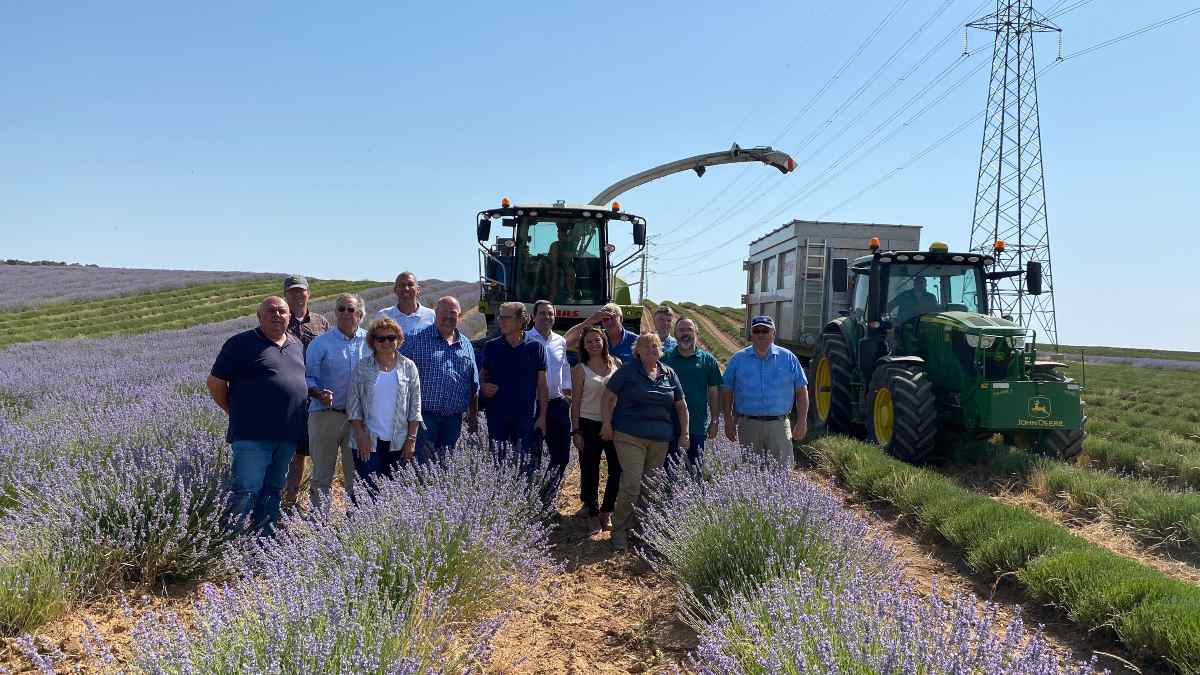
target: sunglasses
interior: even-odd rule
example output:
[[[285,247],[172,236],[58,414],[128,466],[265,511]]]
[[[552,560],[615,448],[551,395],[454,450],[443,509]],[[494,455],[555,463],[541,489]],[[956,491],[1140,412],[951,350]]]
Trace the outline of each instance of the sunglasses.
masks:
[[[399,340],[399,335],[378,335],[374,336],[374,342],[395,342]]]
[[[358,310],[354,307],[336,307],[336,311],[340,313],[354,313]]]

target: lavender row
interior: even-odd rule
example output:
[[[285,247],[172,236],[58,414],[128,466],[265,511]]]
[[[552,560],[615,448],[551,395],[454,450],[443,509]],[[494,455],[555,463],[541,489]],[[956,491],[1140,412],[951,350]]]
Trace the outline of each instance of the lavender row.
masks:
[[[723,674],[798,672],[847,673],[1089,673],[1094,665],[1066,661],[1050,652],[1041,636],[1027,632],[1019,619],[1000,621],[995,607],[961,596],[948,603],[916,593],[905,581],[895,552],[828,492],[722,440],[707,455],[701,479],[679,482],[655,481],[647,507],[642,511],[644,554],[654,568],[678,582],[681,614],[701,638],[691,663],[700,673]]]
[[[0,311],[22,310],[56,302],[90,300],[153,291],[173,289],[195,284],[234,281],[258,277],[281,276],[260,273],[117,268],[81,266],[21,265],[0,264]]]

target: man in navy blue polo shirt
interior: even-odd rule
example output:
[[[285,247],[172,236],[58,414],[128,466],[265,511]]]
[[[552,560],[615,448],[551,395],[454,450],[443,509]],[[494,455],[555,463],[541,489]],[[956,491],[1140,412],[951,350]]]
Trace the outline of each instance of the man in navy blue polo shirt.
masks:
[[[506,302],[501,305],[498,315],[501,335],[488,341],[483,349],[481,373],[481,394],[487,400],[485,409],[489,436],[498,459],[503,459],[509,449],[513,451],[523,470],[530,474],[535,468],[529,460],[534,443],[540,443],[545,434],[548,397],[545,350],[541,342],[526,339],[524,328],[529,318],[523,302]]]
[[[233,456],[231,514],[238,522],[233,526],[242,527],[241,518],[252,515],[252,525],[269,535],[279,514],[281,492],[284,488],[289,464],[297,446],[305,437],[307,390],[303,344],[287,332],[291,310],[282,298],[273,296],[264,300],[257,311],[259,327],[233,336],[225,342],[206,381],[212,398],[229,416],[227,439],[231,444]]]

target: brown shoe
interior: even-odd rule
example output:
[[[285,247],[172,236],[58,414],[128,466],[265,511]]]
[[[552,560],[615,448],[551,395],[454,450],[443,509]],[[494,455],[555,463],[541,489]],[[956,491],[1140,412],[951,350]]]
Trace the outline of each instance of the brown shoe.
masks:
[[[599,521],[601,530],[606,531],[612,531],[611,513],[606,512],[602,512],[599,517]]]

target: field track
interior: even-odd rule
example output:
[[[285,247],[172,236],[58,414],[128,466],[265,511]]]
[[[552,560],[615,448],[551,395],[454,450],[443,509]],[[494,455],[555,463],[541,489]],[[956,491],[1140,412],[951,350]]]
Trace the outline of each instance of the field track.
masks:
[[[699,312],[696,312],[689,315],[701,325],[703,329],[722,345],[725,349],[732,353],[739,351],[743,346],[724,332],[710,319]]]

